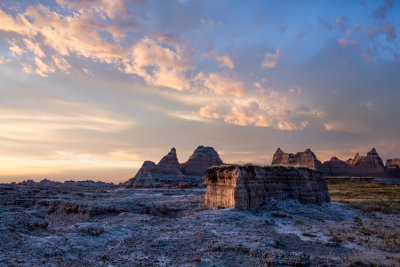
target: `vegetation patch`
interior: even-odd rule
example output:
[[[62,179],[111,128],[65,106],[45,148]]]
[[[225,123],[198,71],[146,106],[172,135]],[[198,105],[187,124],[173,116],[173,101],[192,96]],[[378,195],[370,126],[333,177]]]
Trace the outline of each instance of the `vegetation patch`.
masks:
[[[400,214],[400,185],[369,184],[363,185],[362,184],[346,183],[342,184],[329,184],[328,187],[332,202],[348,203],[351,208],[362,210],[364,212],[380,212],[388,214]]]

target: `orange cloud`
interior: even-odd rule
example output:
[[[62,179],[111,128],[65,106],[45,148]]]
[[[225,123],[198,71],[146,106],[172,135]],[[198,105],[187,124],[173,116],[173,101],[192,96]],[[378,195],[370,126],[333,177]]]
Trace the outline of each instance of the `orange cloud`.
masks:
[[[27,51],[23,48],[17,45],[15,40],[10,40],[8,41],[10,45],[9,49],[14,56],[20,56]]]
[[[131,60],[125,60],[123,70],[127,73],[135,74],[141,77],[143,77],[147,84],[152,85],[169,87],[181,91],[190,88],[189,81],[186,79],[185,72],[192,67],[176,52],[169,48],[162,46],[153,40],[146,37],[133,46],[131,53]]]
[[[202,72],[200,72],[195,78],[194,80],[200,82],[205,87],[219,95],[225,95],[229,94],[240,98],[245,95],[245,91],[242,82],[238,78],[232,77],[226,74],[211,73],[207,75]]]
[[[23,40],[28,50],[32,51],[36,56],[40,57],[44,57],[45,55],[40,46],[38,43],[32,41],[32,40],[25,38]]]
[[[227,123],[242,126],[270,127],[282,130],[301,130],[306,128],[311,124],[306,120],[298,120],[296,117],[290,118],[286,109],[283,109],[278,106],[270,105],[265,103],[261,105],[256,101],[249,101],[246,103],[242,103],[234,100],[230,102],[213,102],[199,109],[199,115],[207,118],[222,119]]]

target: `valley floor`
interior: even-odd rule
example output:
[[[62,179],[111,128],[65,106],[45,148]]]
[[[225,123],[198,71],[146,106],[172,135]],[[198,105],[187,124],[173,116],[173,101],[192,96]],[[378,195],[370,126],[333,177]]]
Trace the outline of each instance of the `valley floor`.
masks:
[[[320,206],[304,205],[294,201],[270,201],[263,209],[245,212],[230,209],[210,210],[204,204],[205,189],[142,189],[121,189],[113,187],[49,187],[14,185],[0,185],[0,266],[261,266],[362,266],[369,265],[400,266],[400,215],[386,212],[368,211],[352,207],[345,203],[334,202]],[[329,188],[333,191],[332,200],[341,201],[337,198],[337,188]]]

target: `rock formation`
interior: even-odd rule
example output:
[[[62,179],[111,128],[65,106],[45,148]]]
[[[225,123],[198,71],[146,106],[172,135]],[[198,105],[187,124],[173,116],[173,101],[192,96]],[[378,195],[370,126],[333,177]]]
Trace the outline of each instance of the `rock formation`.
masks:
[[[386,178],[388,178],[392,176],[386,167],[384,166],[382,161],[375,148],[368,152],[366,156],[360,156],[357,152],[355,157],[350,159],[345,162],[340,160],[336,158],[333,158],[329,161],[323,162],[323,169],[326,176],[338,176],[361,177]]]
[[[310,203],[319,204],[330,201],[327,185],[322,172],[317,170],[304,167],[300,167],[270,166],[262,167],[250,165],[245,166],[231,165],[225,165],[218,167],[214,167],[207,170],[205,180],[207,183],[207,190],[205,198],[205,203],[212,208],[225,207],[233,207],[242,210],[246,210],[260,206],[270,199],[282,200],[291,199],[297,200],[303,203]]]
[[[151,161],[145,161],[142,166],[134,177],[123,184],[123,187],[128,188],[133,187],[137,188],[158,187],[195,187],[203,184],[205,171],[212,166],[217,166],[223,164],[223,163],[218,154],[212,147],[199,146],[185,163],[180,164],[178,160],[175,148],[172,148],[170,152],[159,161],[158,165]]]
[[[357,163],[363,158],[361,157],[360,157],[359,153],[355,153],[357,154],[353,157],[355,158],[351,158],[346,161],[346,163],[353,166],[357,165]]]
[[[286,153],[279,148],[278,148],[276,152],[274,153],[273,158],[271,165],[276,165],[299,166],[305,166],[320,170],[322,170],[322,164],[317,158],[315,154],[309,149],[307,149],[303,152],[299,152],[295,154],[290,153]]]
[[[393,159],[388,159],[386,162],[385,166],[390,174],[395,177],[400,178],[400,160],[399,158],[395,158]]]
[[[183,175],[182,170],[177,158],[176,149],[173,147],[169,153],[161,159],[157,165],[157,170],[159,174],[174,175]]]
[[[326,176],[353,176],[355,172],[355,166],[351,165],[346,162],[339,159],[335,157],[332,157],[329,161],[325,161],[323,164],[323,170]]]
[[[190,157],[186,162],[181,165],[184,173],[187,175],[204,176],[205,172],[209,167],[214,166],[222,165],[223,163],[218,154],[212,147],[199,146]]]
[[[368,176],[384,178],[389,176],[389,175],[380,157],[376,151],[374,147],[372,150],[368,152],[366,156],[362,157],[357,161],[356,162],[354,166],[356,167],[356,175],[362,177]],[[352,160],[355,161],[355,159]]]

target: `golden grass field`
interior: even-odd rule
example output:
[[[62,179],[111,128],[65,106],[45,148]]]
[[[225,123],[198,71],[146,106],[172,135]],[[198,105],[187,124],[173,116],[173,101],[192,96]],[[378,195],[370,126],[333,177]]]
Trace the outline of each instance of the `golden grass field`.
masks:
[[[400,214],[400,185],[367,184],[342,183],[340,184],[329,184],[328,187],[332,202],[348,203],[352,207],[367,212],[374,212],[372,211],[382,212],[388,214]]]

